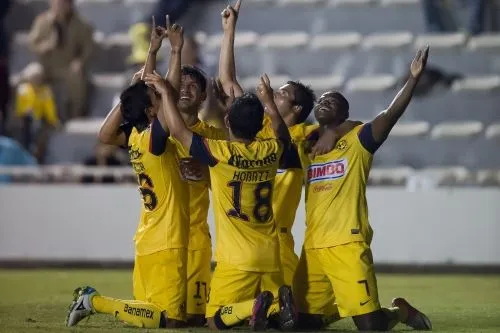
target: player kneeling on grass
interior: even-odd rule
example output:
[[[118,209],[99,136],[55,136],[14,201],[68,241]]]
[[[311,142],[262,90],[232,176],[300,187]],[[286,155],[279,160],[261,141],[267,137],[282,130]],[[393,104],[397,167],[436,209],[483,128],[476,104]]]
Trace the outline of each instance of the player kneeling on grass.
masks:
[[[294,305],[290,287],[284,285],[279,263],[279,247],[271,203],[274,180],[282,155],[286,156],[290,148],[290,137],[287,129],[273,102],[273,93],[266,75],[257,89],[259,98],[252,94],[245,94],[235,99],[229,108],[225,121],[229,131],[230,140],[212,140],[201,137],[187,128],[179,113],[175,100],[175,92],[169,84],[156,75],[150,75],[145,78],[148,84],[154,86],[161,95],[166,119],[171,135],[185,147],[189,149],[192,156],[210,167],[210,175],[213,194],[216,229],[216,254],[217,266],[212,278],[211,292],[206,315],[209,327],[216,330],[230,328],[249,318],[251,327],[255,330],[265,329],[269,313],[280,312],[282,328],[292,328],[296,322]],[[261,130],[264,113],[264,106],[272,119],[277,139],[255,140],[256,134]],[[273,296],[278,296],[276,302]]]
[[[121,300],[100,296],[92,286],[75,289],[74,300],[70,307],[66,322],[68,326],[73,326],[86,317],[94,313],[109,314],[130,325],[147,328],[180,327],[185,325],[186,315],[186,276],[189,223],[188,209],[189,191],[187,183],[181,180],[175,145],[168,136],[168,131],[161,112],[161,101],[153,89],[148,87],[141,81],[139,72],[134,83],[121,94],[121,103],[114,108],[107,117],[101,129],[99,136],[104,143],[128,147],[132,166],[137,175],[143,203],[140,222],[135,235],[135,249],[136,253],[133,282],[135,300]],[[119,125],[124,121],[125,125]]]
[[[388,136],[391,130],[405,110],[411,99],[415,87],[425,67],[428,54],[428,48],[418,51],[411,65],[411,77],[388,108],[371,122],[357,126],[342,137],[328,149],[326,154],[315,156],[308,154],[307,147],[313,143],[307,141],[299,145],[299,152],[307,168],[306,177],[306,230],[304,246],[294,279],[294,291],[299,312],[299,327],[309,329],[320,329],[326,317],[337,318],[352,317],[359,330],[384,331],[392,329],[399,321],[419,330],[431,330],[431,321],[401,297],[393,300],[392,308],[380,308],[377,285],[370,246],[373,233],[368,221],[368,209],[366,197],[366,185],[374,154]],[[349,117],[349,103],[339,92],[328,92],[322,95],[314,111],[321,128],[315,135],[321,141],[329,136],[328,131],[337,127]],[[308,141],[315,141],[314,134]]]

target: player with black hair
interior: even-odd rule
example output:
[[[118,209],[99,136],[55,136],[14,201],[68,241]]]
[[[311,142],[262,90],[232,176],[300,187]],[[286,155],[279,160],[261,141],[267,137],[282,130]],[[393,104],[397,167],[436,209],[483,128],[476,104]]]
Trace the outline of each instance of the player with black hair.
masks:
[[[257,91],[258,97],[248,93],[236,98],[228,110],[225,119],[225,123],[229,131],[229,140],[210,140],[194,133],[185,125],[175,104],[175,93],[169,85],[157,75],[150,75],[145,78],[147,83],[152,86],[162,95],[163,109],[171,133],[185,148],[189,148],[191,155],[210,167],[210,173],[216,223],[216,255],[217,265],[212,278],[211,292],[206,314],[209,327],[216,330],[227,329],[236,325],[249,318],[251,327],[255,330],[265,329],[269,310],[273,306],[280,310],[282,328],[292,328],[295,324],[295,314],[290,288],[283,285],[282,276],[279,263],[279,248],[271,202],[274,179],[284,150],[286,156],[291,146],[289,133],[273,101],[273,93],[266,75],[262,77]],[[276,139],[272,138],[264,140],[256,139],[256,135],[261,129],[265,109],[271,118]],[[277,295],[281,302],[275,304],[273,295]]]
[[[433,326],[428,318],[402,298],[393,299],[392,308],[381,308],[370,246],[373,234],[368,218],[368,208],[366,196],[366,185],[374,154],[383,143],[398,120],[403,114],[412,97],[413,92],[426,65],[428,54],[428,48],[418,51],[411,65],[410,78],[386,110],[369,123],[360,124],[336,141],[330,141],[331,146],[327,153],[319,156],[311,156],[305,148],[318,139],[323,139],[325,129],[337,128],[349,118],[349,103],[340,92],[332,91],[323,93],[313,111],[321,127],[312,133],[305,141],[299,144],[299,151],[303,162],[307,168],[306,177],[306,231],[303,249],[294,279],[294,289],[299,315],[299,327],[307,329],[322,329],[325,317],[338,318],[351,317],[360,331],[384,331],[392,329],[399,321],[419,330],[430,330]]]
[[[156,54],[160,48],[162,40],[168,33],[172,45],[171,52],[173,56],[180,51],[177,46],[182,34],[182,29],[176,25],[165,28],[155,27],[153,22],[150,51],[144,70],[135,75],[131,86],[121,94],[120,103],[108,114],[99,132],[99,140],[104,143],[128,148],[131,164],[137,177],[142,203],[140,221],[135,234],[135,260],[133,276],[133,291],[135,300],[121,300],[102,296],[92,287],[77,288],[66,320],[67,326],[73,326],[89,315],[100,313],[111,315],[127,324],[143,328],[170,328],[186,326],[186,299],[187,251],[189,236],[189,193],[188,184],[179,176],[180,172],[175,144],[170,137],[161,109],[160,97],[153,89],[140,80],[144,72],[152,72],[156,61]],[[172,61],[167,77],[178,90],[179,84],[180,68]]]

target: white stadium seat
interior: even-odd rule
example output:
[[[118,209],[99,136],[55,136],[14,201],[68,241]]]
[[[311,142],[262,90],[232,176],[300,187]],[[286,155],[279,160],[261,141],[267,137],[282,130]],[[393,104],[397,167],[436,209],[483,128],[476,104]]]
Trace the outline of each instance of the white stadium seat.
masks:
[[[456,92],[465,91],[487,91],[496,89],[500,88],[500,76],[496,75],[492,75],[490,76],[484,76],[468,77],[455,81],[452,86],[452,90]]]
[[[416,171],[410,167],[404,166],[397,166],[395,167],[373,168],[370,170],[369,179],[370,183],[374,185],[401,185],[405,183],[409,176],[410,176]]]
[[[307,6],[317,5],[322,3],[326,0],[276,0],[277,5],[282,6],[298,5]]]
[[[66,123],[64,128],[67,133],[82,134],[91,134],[93,135],[98,133],[101,126],[105,118],[82,118],[80,119],[74,119],[70,120]]]
[[[469,50],[474,50],[472,51],[481,50],[485,50],[498,51],[500,48],[500,34],[485,34],[483,35],[475,36],[470,39],[467,46]]]
[[[350,79],[347,83],[347,90],[352,91],[384,91],[394,87],[397,81],[396,77],[392,75],[376,75],[372,76],[363,76],[357,77]]]
[[[415,121],[411,122],[407,121],[398,122],[391,131],[390,136],[401,136],[405,137],[410,136],[420,136],[425,135],[429,132],[430,126],[429,122],[423,121]]]
[[[464,122],[445,122],[435,125],[431,132],[431,139],[454,138],[463,138],[477,136],[483,129],[483,123],[476,121],[468,121]]]
[[[91,79],[93,84],[98,88],[102,88],[103,87],[121,89],[127,82],[130,78],[127,78],[126,75],[122,74],[111,74],[102,73],[98,74],[94,74]]]
[[[364,6],[371,5],[375,3],[375,0],[329,0],[328,2],[328,6]]]
[[[490,124],[486,130],[485,133],[486,138],[491,139],[496,139],[500,138],[500,122],[498,122],[496,123]]]
[[[241,80],[241,84],[244,90],[255,90],[260,81],[260,76],[257,76],[253,77],[248,77]],[[275,89],[291,79],[289,76],[275,75],[268,74],[271,84]]]
[[[376,33],[368,35],[363,40],[361,45],[364,49],[369,50],[377,48],[385,49],[400,48],[407,47],[412,43],[413,39],[413,34],[408,31],[400,31],[402,32],[380,33]]]
[[[313,37],[310,43],[310,48],[314,50],[331,49],[341,49],[343,50],[356,47],[361,43],[363,37],[360,33],[356,32],[347,32],[343,33],[335,33],[323,34],[317,35]]]
[[[465,167],[459,166],[442,166],[438,167],[431,167],[423,169],[418,172],[419,176],[424,177],[431,179],[439,185],[444,184],[462,184],[471,179],[471,174]]]
[[[244,47],[250,47],[255,46],[259,38],[258,34],[252,31],[239,31],[235,36],[235,47],[236,49]],[[209,36],[208,35],[205,45],[208,49],[215,49],[220,48],[223,38],[223,33],[213,35]]]
[[[428,34],[420,35],[415,39],[414,48],[418,49],[428,45],[434,50],[440,49],[444,49],[462,47],[465,43],[468,37],[463,33],[453,33],[449,34]]]
[[[310,86],[315,91],[319,91],[324,92],[328,90],[339,90],[342,86],[344,84],[345,78],[341,76],[318,76],[316,77],[301,77],[301,81]]]
[[[262,35],[258,45],[262,48],[271,49],[281,49],[294,48],[304,46],[308,43],[309,36],[306,32],[300,31],[294,31],[296,32],[276,33],[271,33]]]

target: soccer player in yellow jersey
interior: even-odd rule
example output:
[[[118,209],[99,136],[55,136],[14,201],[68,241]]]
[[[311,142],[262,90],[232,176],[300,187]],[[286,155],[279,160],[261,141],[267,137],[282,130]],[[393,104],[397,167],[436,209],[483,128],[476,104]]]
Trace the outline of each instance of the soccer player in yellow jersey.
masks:
[[[189,232],[189,191],[187,183],[181,179],[175,144],[169,136],[168,131],[161,109],[160,97],[140,79],[140,73],[134,77],[133,84],[122,93],[119,104],[109,113],[99,133],[99,138],[103,143],[128,147],[132,166],[137,176],[142,203],[140,221],[134,238],[136,255],[133,280],[135,300],[119,300],[99,295],[92,287],[77,288],[67,319],[67,326],[73,326],[86,317],[94,313],[109,314],[130,325],[147,328],[172,327],[184,326],[186,319],[186,293],[187,251]],[[174,25],[164,28],[153,29],[150,54],[152,61],[146,63],[144,71],[153,71],[151,66],[155,61],[155,56],[161,45],[161,41],[168,32],[169,39],[178,39],[182,32],[179,26]],[[173,58],[180,50],[173,46],[171,52]],[[178,75],[173,71],[169,71],[169,75]],[[169,81],[175,81],[168,77]]]
[[[290,148],[289,134],[272,100],[272,93],[267,76],[263,77],[258,89],[260,100],[254,95],[246,94],[237,98],[229,108],[225,121],[229,129],[230,140],[210,140],[195,134],[186,127],[174,103],[174,92],[158,75],[150,75],[145,78],[147,83],[154,86],[162,96],[163,108],[167,110],[166,119],[172,135],[185,146],[196,159],[210,166],[211,185],[214,196],[214,209],[216,220],[216,254],[217,266],[213,275],[211,292],[206,315],[209,327],[213,329],[227,329],[249,318],[253,329],[264,329],[267,323],[267,316],[274,299],[274,295],[278,294],[280,311],[282,315],[284,327],[292,327],[295,323],[295,312],[290,288],[283,285],[279,264],[278,242],[271,203],[273,183],[283,149],[287,152]],[[256,134],[261,130],[264,111],[264,106],[272,117],[277,139],[255,140]]]
[[[304,143],[298,146],[306,168],[306,222],[307,226],[303,250],[294,280],[295,293],[299,315],[299,326],[319,329],[321,325],[321,317],[337,314],[341,317],[352,317],[359,330],[384,331],[391,329],[400,321],[416,329],[431,330],[431,322],[425,315],[413,307],[404,299],[398,298],[393,301],[392,308],[380,308],[377,285],[370,246],[373,233],[368,221],[368,210],[366,198],[366,185],[374,153],[386,139],[393,127],[404,112],[411,99],[415,87],[426,65],[428,54],[428,48],[419,51],[411,65],[411,77],[387,109],[370,122],[356,127],[342,137],[328,153],[310,158],[304,150]],[[349,114],[349,106],[347,101],[339,92],[328,92],[323,94],[314,110],[316,118],[321,126],[319,136],[325,128],[334,128],[346,120]]]

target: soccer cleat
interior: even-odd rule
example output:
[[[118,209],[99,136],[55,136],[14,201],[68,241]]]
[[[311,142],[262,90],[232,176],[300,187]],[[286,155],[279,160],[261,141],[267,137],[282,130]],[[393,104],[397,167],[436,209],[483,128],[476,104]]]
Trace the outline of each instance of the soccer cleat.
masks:
[[[83,319],[90,316],[95,312],[92,307],[91,300],[95,295],[99,295],[95,289],[91,287],[87,286],[88,287],[80,287],[76,289],[73,293],[73,300],[69,308],[68,314],[66,320],[66,325],[69,327],[74,326]]]
[[[280,328],[283,330],[292,330],[296,327],[297,323],[297,313],[293,296],[291,288],[288,286],[284,285],[279,288],[278,294],[280,311],[279,315],[280,317]]]
[[[432,325],[430,319],[424,314],[412,306],[403,298],[395,298],[392,302],[392,307],[397,307],[401,309],[405,309],[408,313],[407,320],[403,323],[417,330],[432,330]]]
[[[249,322],[250,326],[253,331],[258,331],[265,330],[267,325],[267,314],[270,307],[274,299],[274,297],[270,291],[264,291],[258,295],[256,299],[252,310],[252,314]]]

